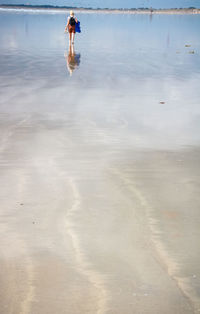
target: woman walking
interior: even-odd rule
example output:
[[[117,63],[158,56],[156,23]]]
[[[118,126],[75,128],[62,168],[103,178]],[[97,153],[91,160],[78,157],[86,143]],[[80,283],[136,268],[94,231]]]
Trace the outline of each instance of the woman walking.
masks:
[[[72,11],[70,11],[70,16],[68,17],[67,24],[65,28],[65,32],[66,31],[68,30],[69,34],[69,43],[71,46],[71,43],[74,44],[74,40],[76,31],[76,23],[78,23],[78,21],[76,17],[74,16],[74,12]]]

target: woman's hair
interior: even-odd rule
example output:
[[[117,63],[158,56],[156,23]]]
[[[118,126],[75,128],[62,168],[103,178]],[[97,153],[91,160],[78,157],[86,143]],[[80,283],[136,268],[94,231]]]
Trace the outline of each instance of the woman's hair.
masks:
[[[70,14],[70,16],[74,16],[74,13],[71,9]]]

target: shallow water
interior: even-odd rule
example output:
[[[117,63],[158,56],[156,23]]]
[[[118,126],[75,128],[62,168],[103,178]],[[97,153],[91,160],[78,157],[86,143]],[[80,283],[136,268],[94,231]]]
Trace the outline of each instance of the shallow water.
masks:
[[[103,117],[105,110],[109,112],[110,119],[114,119],[113,110],[117,111],[122,121],[126,120],[128,127],[118,134],[118,140],[125,141],[137,146],[163,148],[179,148],[191,145],[198,145],[200,138],[199,108],[200,44],[198,31],[200,23],[200,16],[136,16],[83,14],[79,16],[82,24],[82,34],[77,36],[75,47],[75,52],[78,56],[78,63],[75,59],[75,70],[71,78],[67,66],[67,58],[69,51],[66,36],[63,32],[66,16],[61,14],[11,14],[1,13],[1,26],[3,30],[0,35],[1,55],[1,111],[9,112],[38,111],[64,112],[73,106],[68,99],[76,94],[76,105],[81,102],[80,110],[87,111],[89,107],[96,108],[92,114],[100,121]],[[111,132],[115,132],[118,128],[111,126]]]
[[[66,16],[62,14],[32,12],[28,13],[0,12],[0,112],[1,146],[0,150],[1,220],[2,271],[3,285],[1,305],[4,314],[12,313],[12,305],[17,313],[134,313],[198,313],[200,308],[199,229],[199,193],[200,175],[199,170],[200,146],[200,39],[199,33],[200,16],[96,14],[78,14],[83,32],[76,35],[74,51],[69,51],[67,36],[64,32]],[[16,294],[15,301],[11,301]]]

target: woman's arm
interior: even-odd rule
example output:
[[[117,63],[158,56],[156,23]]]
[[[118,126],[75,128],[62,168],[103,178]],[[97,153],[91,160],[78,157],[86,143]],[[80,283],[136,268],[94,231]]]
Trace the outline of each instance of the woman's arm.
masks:
[[[68,31],[69,19],[68,17],[67,24],[65,27],[65,32],[67,32]]]

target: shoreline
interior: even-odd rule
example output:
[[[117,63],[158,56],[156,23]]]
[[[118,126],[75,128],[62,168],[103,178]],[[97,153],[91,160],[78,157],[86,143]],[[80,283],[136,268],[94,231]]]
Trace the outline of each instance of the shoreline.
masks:
[[[68,11],[72,9],[76,12],[85,13],[103,13],[128,14],[180,14],[200,14],[200,9],[196,8],[170,9],[106,9],[98,9],[86,8],[70,7],[42,6],[20,5],[0,5],[0,10],[13,11],[44,11],[46,12],[51,11],[64,12]]]

